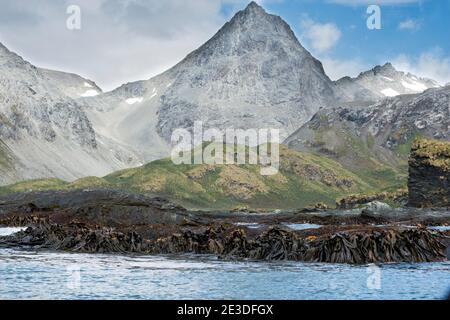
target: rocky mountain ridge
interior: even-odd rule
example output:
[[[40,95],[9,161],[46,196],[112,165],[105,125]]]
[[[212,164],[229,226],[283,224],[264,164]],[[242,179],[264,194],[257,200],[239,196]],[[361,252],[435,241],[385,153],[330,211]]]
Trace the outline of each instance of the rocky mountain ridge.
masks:
[[[406,168],[406,163],[412,142],[418,137],[425,137],[450,141],[450,86],[430,89],[421,94],[400,96],[392,98],[388,98],[368,107],[343,107],[319,111],[311,120],[285,141],[288,146],[296,150],[307,151],[326,155],[344,164],[349,168],[357,169],[386,165]]]
[[[0,44],[0,138],[3,146],[0,155],[5,159],[14,159],[10,163],[9,173],[0,177],[0,183],[12,182],[17,180],[50,176],[56,176],[74,179],[89,172],[93,174],[104,173],[138,163],[133,160],[133,154],[123,148],[117,148],[108,143],[108,139],[96,134],[88,117],[76,99],[86,94],[98,94],[102,91],[91,81],[72,74],[37,68]],[[115,150],[115,154],[110,153],[111,148]]]

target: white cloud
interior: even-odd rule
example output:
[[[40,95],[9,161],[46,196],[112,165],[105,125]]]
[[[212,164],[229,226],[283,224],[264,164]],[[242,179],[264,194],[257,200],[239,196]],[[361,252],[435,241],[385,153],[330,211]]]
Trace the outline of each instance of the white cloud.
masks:
[[[334,59],[329,57],[325,57],[321,59],[326,73],[332,80],[337,80],[345,76],[356,77],[362,72],[371,68],[371,67],[361,61],[357,59],[347,60]]]
[[[446,56],[443,56],[440,49],[434,49],[423,53],[418,56],[410,56],[403,54],[396,57],[392,62],[399,70],[403,70],[422,77],[430,78],[444,84],[450,82],[450,57]]]
[[[95,81],[104,89],[112,89],[126,82],[149,78],[172,66],[213,36],[229,17],[223,14],[224,5],[237,10],[245,7],[250,0],[197,0],[193,1],[177,0],[79,0],[74,2],[81,7],[81,30],[75,31],[66,29],[67,6],[73,4],[73,0],[42,0],[38,1],[20,0],[0,0],[0,42],[19,54],[32,63],[38,66],[76,73]],[[266,0],[265,3],[278,0]]]
[[[325,24],[318,23],[307,17],[306,17],[301,21],[302,33],[302,37],[311,47],[315,52],[320,54],[329,50],[335,46],[341,37],[342,34],[339,28],[333,23],[323,23]]]
[[[412,19],[408,19],[399,23],[399,24],[398,28],[401,30],[418,30],[421,28],[421,24],[417,21]]]

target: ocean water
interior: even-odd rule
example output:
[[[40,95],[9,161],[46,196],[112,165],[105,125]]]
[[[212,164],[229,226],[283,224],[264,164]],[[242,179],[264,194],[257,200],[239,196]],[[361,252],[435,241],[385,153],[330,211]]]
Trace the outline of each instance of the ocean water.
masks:
[[[7,236],[18,232],[23,230],[24,228],[6,227],[4,228],[0,228],[0,236]]]
[[[305,223],[301,224],[297,224],[293,223],[292,224],[286,223],[282,225],[292,230],[296,230],[296,231],[312,229],[318,229],[322,227],[321,225]],[[257,229],[262,227],[264,226],[258,223],[254,223],[238,222],[234,225],[240,226],[244,226],[251,229]]]
[[[388,264],[377,266],[353,266],[349,265],[288,262],[271,263],[267,262],[237,262],[223,261],[211,256],[137,256],[127,255],[77,254],[0,248],[0,299],[255,299],[444,299],[450,290],[450,262],[414,264]]]
[[[307,224],[286,224],[285,226],[293,230],[299,231],[301,230],[318,229],[322,227],[323,226],[315,224],[311,224],[305,223]]]

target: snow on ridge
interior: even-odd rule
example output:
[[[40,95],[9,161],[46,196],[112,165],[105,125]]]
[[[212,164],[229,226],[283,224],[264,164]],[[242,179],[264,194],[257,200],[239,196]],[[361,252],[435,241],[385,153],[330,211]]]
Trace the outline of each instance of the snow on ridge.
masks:
[[[87,90],[85,93],[81,94],[81,97],[93,97],[99,95],[99,94],[96,90],[90,89],[92,90]]]
[[[390,82],[391,82],[395,81],[391,78],[384,76],[382,76],[380,77]]]
[[[93,87],[90,83],[86,82],[84,82],[84,87],[90,88],[94,88]]]
[[[136,104],[137,103],[141,103],[143,101],[143,97],[136,97],[132,98],[126,99],[126,103],[130,105]]]
[[[150,100],[151,99],[157,95],[158,93],[157,89],[155,88],[153,88],[152,95],[150,96]]]
[[[381,93],[386,96],[389,97],[399,96],[398,95],[400,94],[397,91],[391,88],[389,88],[382,90]]]
[[[417,81],[411,81],[411,83],[408,82],[404,80],[401,81],[401,82],[404,87],[410,90],[417,92],[422,92],[428,89],[425,85]]]

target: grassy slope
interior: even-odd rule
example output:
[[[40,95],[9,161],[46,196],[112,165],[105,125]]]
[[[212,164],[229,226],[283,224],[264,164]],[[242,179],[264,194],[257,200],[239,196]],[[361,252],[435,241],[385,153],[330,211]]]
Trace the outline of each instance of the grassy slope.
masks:
[[[27,181],[0,188],[0,194],[31,190],[45,190],[98,187],[124,189],[130,191],[164,196],[180,204],[190,208],[213,209],[229,209],[244,206],[252,208],[279,209],[304,207],[319,202],[323,202],[329,205],[334,205],[337,198],[356,193],[376,192],[384,189],[375,183],[376,179],[367,179],[359,174],[355,174],[347,170],[335,161],[322,156],[294,151],[282,146],[280,150],[281,164],[280,172],[274,176],[261,176],[260,167],[252,165],[174,165],[170,159],[158,160],[141,167],[119,171],[102,178],[90,177],[81,179],[71,183],[66,182],[56,179],[50,179]]]
[[[320,120],[319,125],[315,128],[314,137],[311,146],[308,148],[309,152],[332,159],[342,164],[344,168],[354,173],[369,184],[384,190],[392,191],[401,188],[406,187],[408,168],[407,161],[413,141],[418,137],[413,133],[406,143],[398,146],[394,152],[390,152],[377,146],[375,140],[369,133],[366,135],[358,135],[352,134],[353,130],[347,127],[345,123],[340,124],[330,125],[325,114]]]

